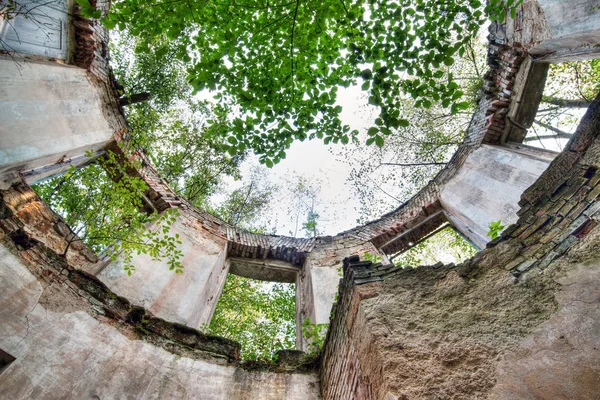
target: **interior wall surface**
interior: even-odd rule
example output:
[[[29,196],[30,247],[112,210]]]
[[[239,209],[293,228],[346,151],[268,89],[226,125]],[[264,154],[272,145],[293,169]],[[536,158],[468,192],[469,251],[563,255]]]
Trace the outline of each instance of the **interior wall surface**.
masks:
[[[193,219],[181,216],[171,225],[170,236],[178,235],[183,244],[177,245],[182,253],[183,274],[177,274],[170,270],[166,260],[154,260],[151,256],[144,254],[134,256],[131,263],[136,269],[130,277],[124,269],[124,263],[122,258],[110,264],[96,275],[97,277],[116,293],[149,310],[157,316],[195,328],[199,328],[209,324],[220,293],[228,272],[228,263],[226,263],[226,241],[215,236],[201,229]]]
[[[324,399],[486,399],[553,400],[562,399],[594,400],[600,391],[600,263],[598,248],[600,231],[596,229],[589,237],[564,258],[559,258],[549,272],[518,283],[505,268],[518,250],[514,243],[507,243],[484,254],[467,267],[422,267],[386,277],[380,282],[345,287],[327,341],[321,374]]]
[[[369,242],[356,241],[348,238],[335,238],[331,244],[326,242],[317,246],[309,256],[305,267],[310,269],[314,311],[314,319],[313,323],[321,324],[328,323],[330,319],[331,309],[338,289],[338,285],[341,277],[340,261],[351,255],[358,254],[362,256],[366,253],[370,254],[374,257],[380,257],[379,251]]]
[[[547,62],[561,62],[599,58],[600,52],[600,1],[596,0],[526,0],[514,20],[511,18],[507,19],[507,36],[512,42],[525,46],[534,58]]]
[[[217,358],[192,358],[168,351],[138,337],[130,330],[123,330],[109,318],[90,313],[90,304],[68,292],[66,275],[62,285],[53,285],[39,279],[31,273],[21,258],[12,253],[3,242],[0,249],[0,348],[16,358],[0,375],[0,399],[115,399],[119,398],[162,399],[167,398],[221,400],[238,399],[306,400],[319,398],[318,379],[314,373],[276,373],[248,371]],[[189,342],[186,348],[193,352],[193,345]],[[176,343],[170,342],[171,349],[177,348]]]
[[[103,109],[105,107],[100,87],[90,79],[86,71],[79,68],[55,63],[30,61],[18,63],[5,56],[0,56],[0,136],[0,176],[8,171],[27,170],[61,162],[66,159],[82,156],[88,149],[93,151],[103,148],[112,140],[114,132],[106,118]]]
[[[553,400],[558,399],[593,400],[600,391],[600,222],[600,95],[598,95],[583,118],[573,138],[538,179],[521,196],[518,220],[484,250],[460,265],[438,265],[404,269],[389,265],[358,262],[350,259],[345,262],[344,277],[322,358],[321,379],[322,394],[325,399],[429,399],[436,398]]]
[[[470,229],[470,232],[463,232],[482,249],[489,240],[488,234],[490,222],[501,220],[506,227],[518,220],[517,212],[520,208],[518,204],[521,194],[538,179],[548,166],[551,160],[534,153],[528,155],[526,151],[521,151],[499,146],[482,145],[470,155],[456,175],[442,188],[440,198],[444,209]]]

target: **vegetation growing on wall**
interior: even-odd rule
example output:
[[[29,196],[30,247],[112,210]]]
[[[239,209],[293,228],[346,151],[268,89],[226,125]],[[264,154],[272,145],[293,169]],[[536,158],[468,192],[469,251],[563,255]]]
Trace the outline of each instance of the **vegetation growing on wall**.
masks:
[[[161,175],[175,191],[197,206],[205,209],[209,207],[209,197],[217,191],[226,176],[239,178],[239,166],[245,155],[242,151],[233,157],[220,149],[225,142],[225,133],[231,129],[227,113],[220,113],[208,103],[193,96],[193,91],[186,81],[185,65],[173,57],[176,50],[169,41],[161,37],[150,39],[135,38],[125,32],[111,42],[111,60],[117,79],[123,87],[122,91],[125,98],[140,93],[150,93],[149,101],[133,104],[124,108],[128,123],[131,128],[131,146],[135,149],[142,149],[148,156]],[[154,52],[139,52],[140,47],[148,46],[148,41],[153,45]]]
[[[229,274],[209,327],[207,331],[212,334],[222,336],[240,342],[242,349],[242,359],[253,360],[271,360],[278,349],[295,349],[296,332],[295,313],[295,284],[273,283],[254,280]]]
[[[143,253],[157,259],[165,259],[170,269],[177,273],[183,273],[183,266],[180,261],[182,254],[178,247],[181,242],[178,236],[169,234],[170,227],[179,213],[174,209],[168,210],[160,214],[144,212],[143,193],[149,188],[142,179],[128,175],[126,170],[129,165],[116,157],[114,153],[110,152],[105,156],[81,169],[72,168],[65,174],[36,185],[32,187],[50,207],[61,215],[77,236],[72,238],[64,253],[66,254],[72,242],[81,240],[95,252],[106,254],[114,261],[119,255],[129,276],[135,268],[131,262],[133,255]]]

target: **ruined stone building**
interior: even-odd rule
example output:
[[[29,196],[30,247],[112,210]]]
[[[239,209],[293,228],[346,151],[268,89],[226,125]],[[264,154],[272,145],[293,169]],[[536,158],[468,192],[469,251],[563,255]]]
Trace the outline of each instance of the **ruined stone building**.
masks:
[[[86,163],[127,136],[127,128],[108,66],[107,33],[97,21],[82,18],[74,1],[65,1],[63,7],[49,9],[47,34],[19,42],[14,32],[0,24],[0,37],[16,51],[0,56],[0,399],[379,399],[600,399],[600,96],[595,99],[566,148],[557,154],[521,144],[538,108],[549,64],[600,57],[600,2],[596,0],[526,0],[513,20],[491,26],[485,88],[465,140],[444,170],[408,202],[378,220],[333,236],[307,239],[252,234],[230,226],[177,196],[146,161],[136,173],[148,183],[147,206],[160,212],[175,207],[182,213],[172,228],[183,238],[185,274],[177,275],[144,254],[135,257],[136,275],[128,280],[121,264],[98,257],[79,241],[63,252],[73,232],[31,189],[28,185]],[[290,356],[269,367],[240,363],[238,343],[202,334],[197,328],[209,323],[228,272],[264,280],[295,282],[297,325],[307,318],[316,323],[331,323],[322,355],[316,363],[307,365]],[[437,265],[405,269],[387,263],[388,256],[409,248],[447,222],[482,250],[461,265]],[[498,239],[488,243],[487,225],[499,219],[510,225]],[[382,258],[381,264],[359,259],[366,251]],[[305,350],[308,345],[297,328],[297,350]],[[28,32],[28,20],[14,21],[18,31]]]

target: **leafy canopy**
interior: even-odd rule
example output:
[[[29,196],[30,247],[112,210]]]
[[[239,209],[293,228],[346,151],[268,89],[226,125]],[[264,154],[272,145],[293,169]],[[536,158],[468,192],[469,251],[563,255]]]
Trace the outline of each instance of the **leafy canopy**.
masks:
[[[112,3],[110,13],[102,19],[108,28],[127,29],[132,35],[148,39],[166,36],[177,49],[172,56],[188,65],[188,80],[195,90],[213,90],[221,108],[234,108],[237,112],[223,148],[233,155],[252,149],[268,167],[285,157],[285,151],[294,140],[321,139],[326,143],[347,143],[358,133],[340,120],[341,106],[336,104],[339,88],[362,83],[362,90],[369,93],[368,102],[378,107],[378,118],[368,132],[367,144],[383,145],[385,136],[410,124],[400,115],[401,92],[412,95],[418,106],[427,108],[438,101],[455,112],[468,107],[457,92],[458,86],[448,68],[455,63],[455,56],[464,54],[466,45],[476,34],[486,19],[485,11],[493,15],[502,15],[505,3],[495,0],[484,9],[483,0],[307,0],[226,0],[209,2],[196,0],[117,0]],[[149,39],[135,52],[150,53],[157,51]],[[510,0],[508,6],[514,6],[517,2]]]
[[[167,180],[172,188],[195,205],[205,209],[209,207],[209,199],[222,185],[223,176],[239,177],[239,167],[245,155],[241,153],[233,157],[220,149],[226,141],[224,133],[230,131],[227,115],[223,110],[214,110],[205,101],[194,97],[192,88],[187,84],[184,63],[174,57],[178,48],[163,37],[150,38],[137,38],[124,31],[111,42],[111,63],[119,82],[123,85],[122,93],[125,97],[145,92],[151,94],[150,101],[128,105],[124,109],[130,129],[131,145],[135,148],[141,148],[148,156],[163,178]],[[147,48],[150,42],[154,52],[142,52],[138,48]]]
[[[428,108],[420,107],[411,96],[404,95],[399,111],[410,122],[410,126],[394,133],[386,138],[385,143],[381,148],[374,146],[367,148],[357,140],[346,146],[338,146],[337,155],[348,161],[351,167],[349,181],[353,183],[355,196],[360,202],[360,218],[357,222],[362,223],[395,209],[399,204],[408,200],[429,182],[441,168],[445,166],[465,138],[475,108],[482,95],[487,50],[487,46],[475,39],[467,46],[464,56],[455,56],[455,64],[447,69],[459,84],[454,96],[462,96],[462,102],[469,107],[456,113],[440,104],[433,104]],[[361,117],[365,119],[374,118],[369,111],[375,107],[368,107]]]

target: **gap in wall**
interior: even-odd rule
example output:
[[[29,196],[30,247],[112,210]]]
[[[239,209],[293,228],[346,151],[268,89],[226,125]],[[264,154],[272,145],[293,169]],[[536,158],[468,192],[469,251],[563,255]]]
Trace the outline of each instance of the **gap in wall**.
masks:
[[[543,97],[532,125],[528,130],[523,143],[530,146],[558,152],[562,151],[579,124],[589,105],[600,88],[600,59],[586,61],[572,62],[557,64],[551,64],[543,93]]]
[[[467,240],[449,224],[446,224],[441,227],[432,235],[417,243],[414,243],[410,249],[393,255],[390,258],[395,265],[407,267],[416,267],[422,265],[433,265],[439,262],[446,264],[451,263],[458,264],[474,256],[479,250]]]
[[[230,274],[229,273],[208,330],[209,333],[235,340],[241,344],[241,359],[262,360],[271,360],[278,350],[287,349],[295,349],[296,337],[296,322],[295,283],[268,282]]]

